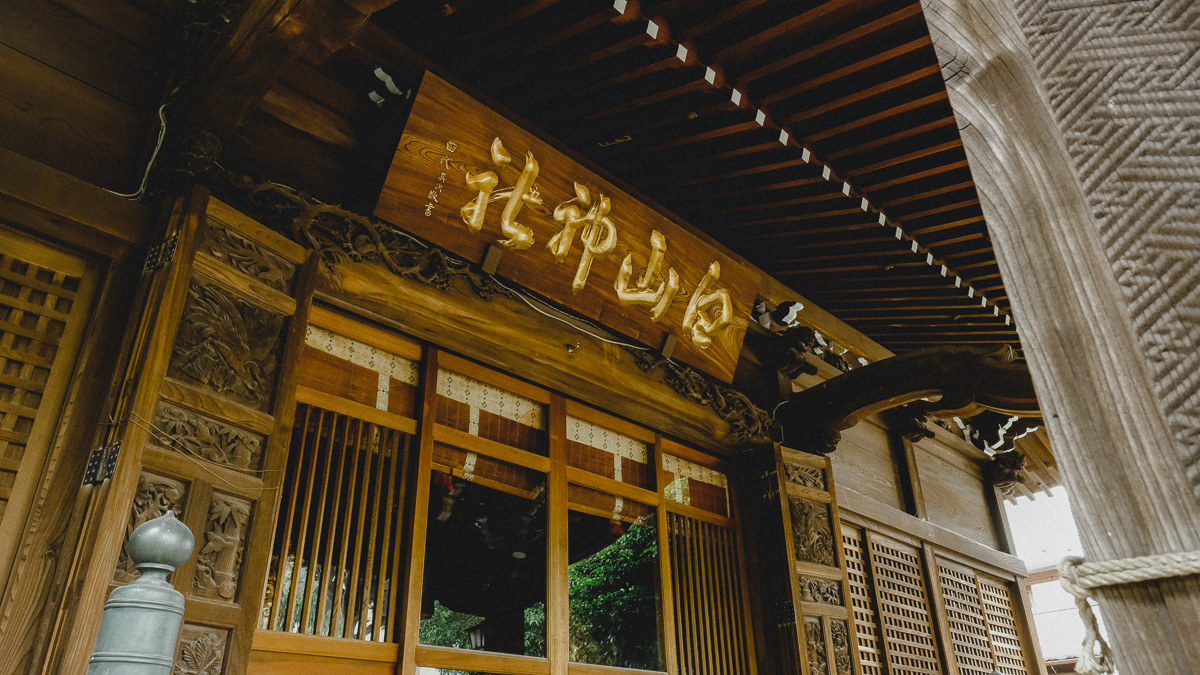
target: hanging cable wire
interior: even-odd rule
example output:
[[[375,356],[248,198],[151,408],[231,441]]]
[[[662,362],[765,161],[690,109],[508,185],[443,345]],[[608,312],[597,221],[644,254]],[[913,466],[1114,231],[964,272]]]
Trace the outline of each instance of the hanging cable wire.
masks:
[[[144,196],[146,187],[151,170],[163,144],[167,127],[167,122],[165,116],[165,109],[171,102],[170,100],[159,107],[158,113],[160,124],[156,145],[147,165],[138,189],[135,193],[121,193],[111,190],[105,190],[117,196],[133,200],[138,202]]]

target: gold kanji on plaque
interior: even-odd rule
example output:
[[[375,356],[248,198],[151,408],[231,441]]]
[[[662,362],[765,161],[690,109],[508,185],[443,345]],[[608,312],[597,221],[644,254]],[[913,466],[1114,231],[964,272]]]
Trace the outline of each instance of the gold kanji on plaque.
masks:
[[[638,305],[647,305],[654,306],[650,314],[652,321],[657,322],[661,319],[679,291],[680,283],[678,274],[674,268],[668,268],[666,277],[661,274],[661,269],[666,250],[666,239],[659,231],[653,230],[651,234],[651,254],[645,270],[633,288],[629,285],[633,274],[633,252],[626,256],[619,271],[614,285],[618,299],[623,306]],[[651,285],[657,280],[657,289]]]
[[[547,246],[553,253],[557,263],[563,262],[572,247],[576,233],[579,232],[583,250],[571,288],[576,294],[583,290],[594,259],[606,256],[615,249],[617,242],[617,227],[608,215],[611,209],[610,200],[602,194],[593,201],[587,188],[574,182],[575,197],[558,205],[553,212],[554,220],[564,228],[548,242]]]
[[[712,343],[712,338],[718,335],[730,325],[733,316],[731,299],[728,290],[714,287],[720,276],[720,263],[714,260],[692,295],[683,320],[682,326],[685,331],[690,331],[692,343],[698,348],[707,349]]]
[[[459,210],[462,219],[472,232],[478,232],[482,229],[489,202],[508,198],[501,216],[501,230],[508,239],[500,240],[501,244],[512,249],[528,249],[534,242],[534,236],[531,229],[517,222],[517,217],[525,203],[539,206],[543,203],[535,184],[539,171],[539,166],[531,151],[527,152],[525,164],[514,186],[498,190],[499,176],[495,171],[486,171],[478,173],[466,172],[466,185],[478,191],[478,195]],[[491,146],[491,161],[497,168],[502,169],[510,165],[512,160],[500,138],[496,137]]]

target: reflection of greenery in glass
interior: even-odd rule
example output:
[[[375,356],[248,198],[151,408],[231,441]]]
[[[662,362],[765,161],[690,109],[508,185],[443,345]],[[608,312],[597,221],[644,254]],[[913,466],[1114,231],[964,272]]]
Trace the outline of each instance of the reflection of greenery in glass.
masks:
[[[433,616],[420,622],[419,635],[419,643],[428,645],[466,649],[472,649],[468,630],[483,621],[481,617],[455,612],[445,607],[439,602],[435,602],[435,610]]]
[[[656,533],[653,527],[633,525],[623,537],[594,555],[571,565],[569,573],[571,661],[583,663],[631,668],[658,669],[657,602],[655,584],[657,554]]]

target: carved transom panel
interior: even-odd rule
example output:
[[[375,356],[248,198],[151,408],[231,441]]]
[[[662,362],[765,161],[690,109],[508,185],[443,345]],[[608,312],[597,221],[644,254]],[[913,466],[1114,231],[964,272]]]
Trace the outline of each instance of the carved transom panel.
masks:
[[[252,506],[250,501],[213,491],[210,503],[202,542],[197,554],[192,595],[232,602],[236,597],[244,547]]]
[[[242,301],[220,287],[193,281],[190,287],[167,374],[261,411],[268,411],[272,399],[282,340],[282,332],[286,318]]]
[[[824,491],[828,490],[823,470],[816,468],[812,468],[797,464],[784,463],[784,467],[787,480],[794,484],[819,490]]]
[[[203,230],[203,237],[200,249],[244,274],[276,290],[286,293],[290,292],[296,268],[293,263],[263,248],[239,234],[214,222],[210,217],[208,227]]]
[[[803,601],[817,603],[842,606],[842,595],[840,582],[800,577],[798,581]]]
[[[262,454],[265,437],[259,434],[234,427],[226,423],[165,401],[160,401],[155,417],[154,424],[171,438],[173,449],[239,470],[256,471],[261,468]]]

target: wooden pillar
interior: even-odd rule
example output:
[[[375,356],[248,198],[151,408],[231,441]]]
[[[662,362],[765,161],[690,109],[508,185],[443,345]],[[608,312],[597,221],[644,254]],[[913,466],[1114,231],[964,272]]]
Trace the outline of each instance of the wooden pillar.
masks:
[[[1088,557],[1095,561],[1200,548],[1200,503],[1193,494],[1130,318],[1066,145],[1057,126],[1010,0],[921,0],[959,126],[997,258],[1011,300],[1042,408]],[[1099,589],[1098,596],[1122,674],[1190,673],[1200,657],[1200,576]]]

